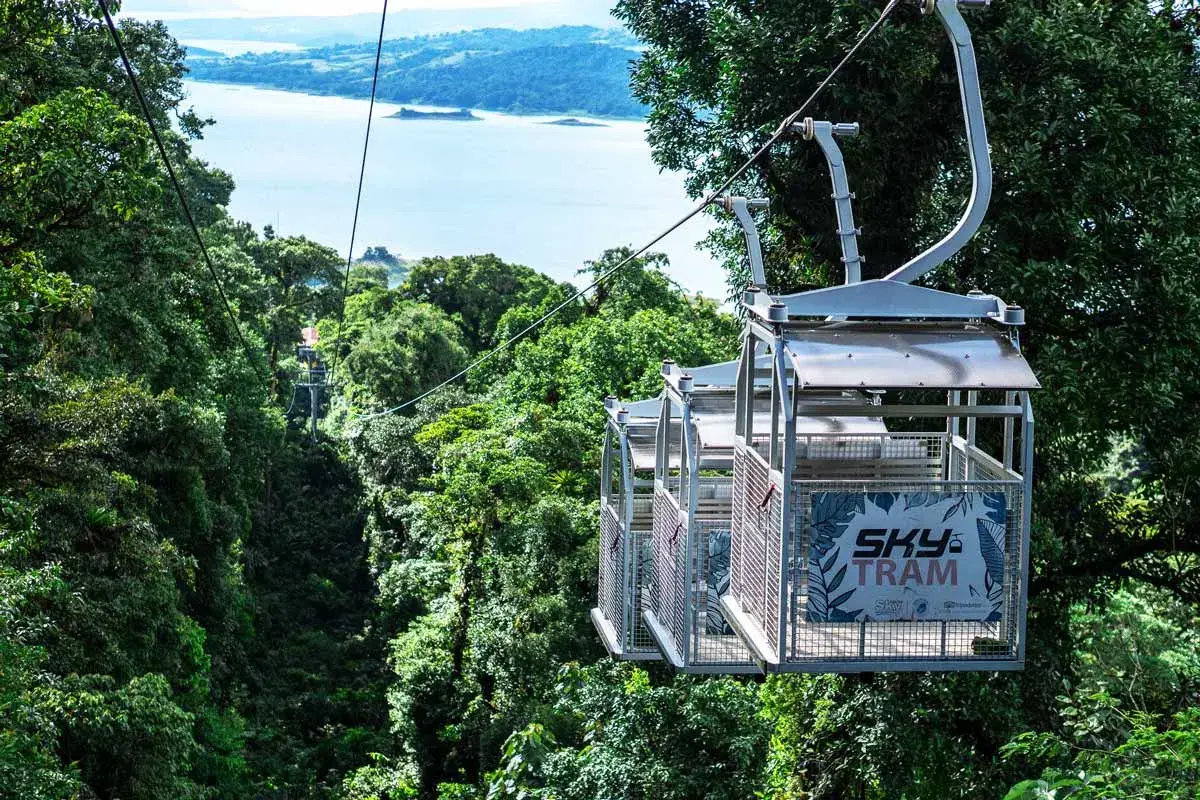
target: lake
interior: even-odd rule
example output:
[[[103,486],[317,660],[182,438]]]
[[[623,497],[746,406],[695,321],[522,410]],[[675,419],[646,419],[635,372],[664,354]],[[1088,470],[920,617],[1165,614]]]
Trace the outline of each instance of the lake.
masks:
[[[552,118],[475,112],[483,121],[399,120],[386,118],[401,106],[377,102],[355,248],[359,255],[367,246],[382,245],[401,257],[493,253],[505,260],[528,265],[559,280],[576,280],[576,270],[608,248],[623,245],[641,246],[694,205],[684,192],[682,175],[660,172],[651,161],[641,122],[605,122],[606,127],[569,127],[541,124]],[[230,206],[231,215],[260,227],[269,223],[282,235],[303,235],[344,252],[349,242],[368,101],[191,81],[184,83],[198,114],[218,120],[194,146],[196,155],[231,173],[237,185]],[[691,291],[722,300],[726,294],[723,271],[695,246],[709,231],[709,220],[696,218],[655,249],[670,256],[672,278]]]

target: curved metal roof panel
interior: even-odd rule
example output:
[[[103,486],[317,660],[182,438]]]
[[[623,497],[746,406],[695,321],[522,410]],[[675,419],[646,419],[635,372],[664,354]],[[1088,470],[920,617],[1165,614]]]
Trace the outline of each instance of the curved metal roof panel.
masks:
[[[973,327],[907,326],[881,326],[855,327],[851,325],[789,332],[786,337],[786,350],[803,389],[877,388],[1010,389],[1037,389],[1040,385],[1024,357],[1010,339],[1002,333]]]

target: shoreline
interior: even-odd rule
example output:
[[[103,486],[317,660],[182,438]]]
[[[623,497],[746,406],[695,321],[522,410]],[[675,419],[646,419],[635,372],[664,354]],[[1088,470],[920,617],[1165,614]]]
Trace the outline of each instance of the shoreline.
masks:
[[[597,115],[577,110],[558,111],[516,112],[478,106],[468,106],[467,110],[503,115],[516,118],[557,117],[574,117],[584,120],[597,120],[607,122],[631,122],[647,124],[647,117],[611,116]],[[370,100],[369,95],[360,96],[334,92],[316,92],[308,90],[290,89],[268,84],[199,78],[189,73],[183,80],[187,82],[203,83],[213,85],[250,88],[317,97],[332,97],[366,102]],[[442,111],[458,111],[464,108],[428,105],[421,103],[380,98],[377,96],[375,101],[399,106],[405,104]]]

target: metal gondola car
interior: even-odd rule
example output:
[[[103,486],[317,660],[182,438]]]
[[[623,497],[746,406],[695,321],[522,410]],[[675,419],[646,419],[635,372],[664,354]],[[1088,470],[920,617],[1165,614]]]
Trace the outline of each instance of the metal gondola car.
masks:
[[[1033,424],[1028,392],[1038,384],[1009,333],[978,322],[815,322],[791,318],[751,320],[744,358],[750,359],[756,345],[766,344],[772,357],[768,420],[739,400],[735,449],[732,587],[724,600],[725,614],[769,671],[834,671],[1020,668],[1023,662]],[[858,407],[829,404],[830,392],[873,392],[876,402]],[[855,415],[871,416],[878,422],[874,431],[853,431],[832,423]],[[751,390],[754,368],[745,365],[739,377],[739,395],[761,398],[762,390]],[[838,430],[814,431],[814,420],[825,420]],[[929,390],[941,392],[943,403],[929,402]],[[882,402],[896,392],[902,402]]]
[[[1033,415],[1029,391],[1040,386],[1020,350],[1018,333],[1025,311],[980,291],[963,296],[910,284],[957,253],[976,232],[990,200],[991,171],[981,97],[970,34],[958,8],[968,0],[930,2],[954,45],[973,176],[973,190],[962,219],[942,240],[880,279],[859,282],[848,266],[846,285],[780,297],[751,289],[742,300],[747,319],[738,384],[731,591],[722,599],[726,615],[767,671],[997,670],[1022,668],[1024,663],[1033,449]],[[806,420],[836,416],[875,416],[888,424],[875,433],[812,433]],[[768,422],[762,425],[754,408],[760,394],[758,364],[764,351],[771,356]],[[829,392],[867,391],[875,398],[870,409],[829,409]]]
[[[663,364],[664,386],[656,429],[656,457],[653,487],[652,569],[648,604],[641,610],[644,623],[660,652],[676,670],[688,672],[759,672],[759,668],[750,651],[726,621],[719,601],[729,588],[732,499],[733,422],[735,361],[685,373],[669,360]]]
[[[602,460],[602,471],[598,602],[590,616],[609,654],[620,660],[661,660],[662,654],[643,618],[643,612],[652,607],[655,554],[651,534],[663,508],[656,491],[656,468],[660,459],[664,469],[677,476],[681,463],[683,422],[678,413],[667,412],[666,422],[661,419],[666,393],[655,398],[622,404],[614,396],[606,399],[607,424]],[[729,511],[732,494],[732,441],[727,434],[721,464],[705,464],[709,467],[722,467],[727,475],[723,480],[710,476],[704,479],[706,499],[698,504],[708,516],[704,525],[711,530],[711,546],[702,556],[697,550],[693,555],[705,573],[717,576],[705,590],[714,592],[697,612],[701,625],[722,628],[726,636],[733,637],[733,631],[720,621],[719,595],[729,584],[719,576],[728,574]],[[733,386],[738,364],[732,360],[690,370],[696,385],[708,396],[719,399],[720,419],[725,430],[732,432]],[[754,669],[748,650],[742,652],[740,664],[747,669]],[[681,546],[700,539],[684,537]]]
[[[961,295],[911,284],[958,253],[978,230],[991,197],[991,167],[973,46],[959,7],[987,5],[981,0],[928,0],[924,8],[939,18],[953,45],[974,182],[963,217],[943,239],[877,280],[864,280],[845,164],[834,137],[857,135],[858,125],[805,120],[792,130],[819,143],[830,169],[846,285],[786,295],[769,294],[750,210],[766,201],[724,200],[745,228],[753,279],[741,302],[746,321],[736,379],[713,382],[665,363],[665,390],[657,405],[639,410],[645,432],[656,412],[654,481],[642,486],[637,591],[622,609],[628,626],[640,611],[648,638],[677,670],[706,673],[1020,669],[1024,666],[1034,423],[1030,392],[1040,386],[1019,348],[1023,309],[980,291]],[[648,564],[644,531],[648,518],[651,526]]]
[[[607,419],[601,470],[600,537],[598,605],[591,610],[591,618],[609,654],[621,660],[658,660],[660,655],[640,618],[640,612],[647,602],[651,564],[649,545],[652,521],[655,433],[660,402],[658,398],[620,405],[614,396],[605,401]]]

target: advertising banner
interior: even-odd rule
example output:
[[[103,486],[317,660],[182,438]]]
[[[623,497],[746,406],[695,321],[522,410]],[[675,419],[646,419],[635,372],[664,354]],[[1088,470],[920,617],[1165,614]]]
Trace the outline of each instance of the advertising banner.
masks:
[[[1004,601],[1006,506],[1003,492],[948,493],[814,492],[811,497],[809,572],[806,618],[809,622],[890,621],[999,621]]]

